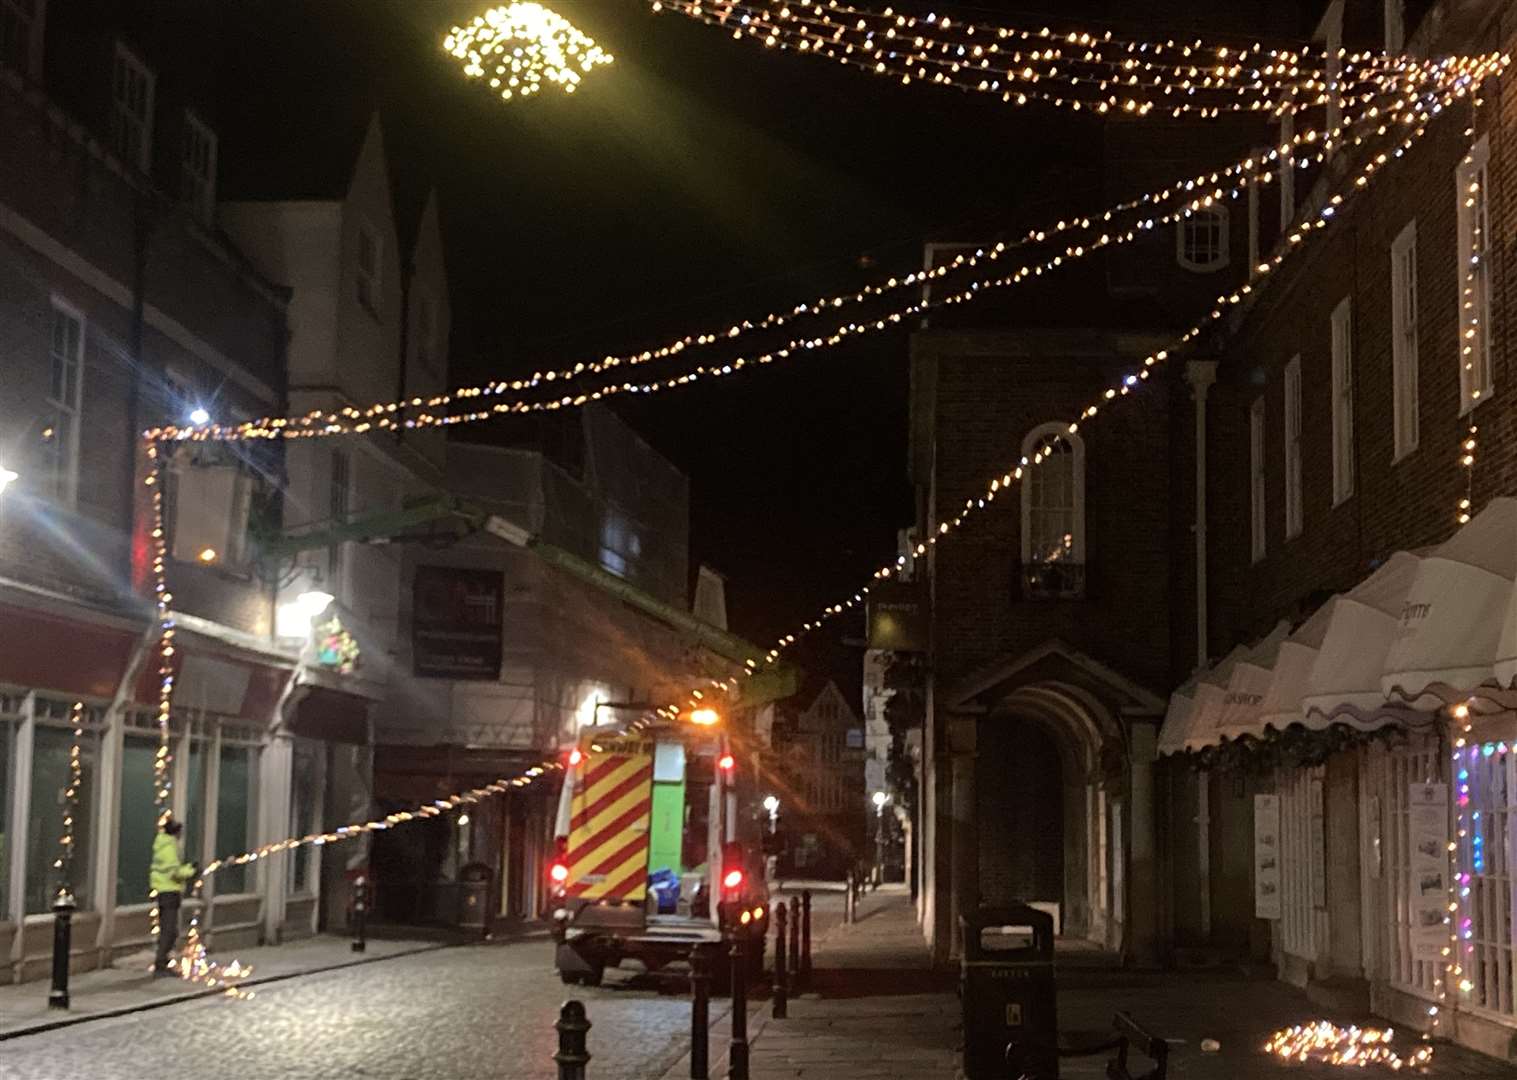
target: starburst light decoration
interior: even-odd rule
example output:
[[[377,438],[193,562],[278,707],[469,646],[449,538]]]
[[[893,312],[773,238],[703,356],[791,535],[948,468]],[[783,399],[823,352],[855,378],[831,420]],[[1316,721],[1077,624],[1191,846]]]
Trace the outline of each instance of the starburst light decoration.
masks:
[[[462,28],[455,26],[444,40],[444,48],[463,64],[464,75],[483,80],[506,101],[533,96],[546,87],[556,86],[566,93],[574,93],[585,75],[597,67],[611,64],[614,58],[564,17],[536,2],[518,2],[490,9]]]

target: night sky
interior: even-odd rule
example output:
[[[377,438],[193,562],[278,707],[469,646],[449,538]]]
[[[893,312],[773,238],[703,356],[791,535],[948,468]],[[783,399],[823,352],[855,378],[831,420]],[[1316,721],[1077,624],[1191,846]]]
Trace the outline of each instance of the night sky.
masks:
[[[230,6],[228,69],[247,88],[246,109],[299,125],[303,114],[266,107],[293,97],[384,111],[392,165],[406,185],[433,179],[441,195],[454,310],[454,384],[650,346],[675,333],[715,326],[917,268],[926,239],[980,240],[1100,205],[1089,129],[1071,117],[923,87],[906,88],[819,60],[760,49],[676,14],[651,15],[644,0],[548,0],[617,57],[569,97],[551,91],[507,106],[461,75],[439,45],[447,30],[489,6],[453,0],[262,0]],[[906,474],[907,366],[904,330],[745,376],[619,404],[615,408],[692,479],[692,556],[726,573],[733,628],[764,643],[851,591],[895,551],[895,532],[913,516]],[[1176,1],[1144,4],[1138,23],[1131,3],[1065,2],[1050,10],[1012,4],[934,5],[930,10],[1067,26],[1086,20],[1146,36],[1159,20],[1178,33],[1226,32],[1295,5],[1261,0],[1225,4]],[[858,654],[833,648],[813,659],[856,672]],[[468,438],[513,438],[492,423],[469,431]]]

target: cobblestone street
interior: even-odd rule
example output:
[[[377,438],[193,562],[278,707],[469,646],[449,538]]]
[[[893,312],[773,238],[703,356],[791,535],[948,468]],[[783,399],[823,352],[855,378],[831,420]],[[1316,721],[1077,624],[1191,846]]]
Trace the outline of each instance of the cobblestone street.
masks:
[[[0,1044],[0,1077],[4,1080],[134,1080],[171,1076],[183,1080],[268,1080],[297,1077],[306,1080],[546,1080],[555,1076],[553,1022],[567,993],[553,970],[551,942],[540,939],[503,945],[450,948],[267,985],[246,1002],[215,997],[14,1039]],[[658,1075],[683,1052],[688,1038],[689,998],[666,993],[614,971],[601,989],[574,988],[573,995],[585,1001],[595,1028],[590,1033],[594,1077],[624,1080]],[[726,1008],[724,1000],[713,1002],[714,1016]]]

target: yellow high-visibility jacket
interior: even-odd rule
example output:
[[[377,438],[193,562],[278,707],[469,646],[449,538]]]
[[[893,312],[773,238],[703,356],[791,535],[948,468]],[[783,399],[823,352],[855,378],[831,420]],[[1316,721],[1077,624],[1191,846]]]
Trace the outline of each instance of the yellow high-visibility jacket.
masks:
[[[150,870],[150,888],[160,893],[182,891],[184,883],[194,877],[195,869],[192,864],[182,862],[177,841],[167,833],[160,831],[154,840]]]

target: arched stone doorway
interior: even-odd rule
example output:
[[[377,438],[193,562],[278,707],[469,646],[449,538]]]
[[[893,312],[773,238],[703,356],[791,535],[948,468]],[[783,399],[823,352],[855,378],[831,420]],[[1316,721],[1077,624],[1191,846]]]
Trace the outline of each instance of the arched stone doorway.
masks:
[[[1061,914],[1067,912],[1065,869],[1065,823],[1064,766],[1056,736],[1040,723],[1027,717],[991,717],[982,722],[979,730],[976,785],[979,795],[979,887],[981,904],[994,908],[1019,899],[1056,905]]]

